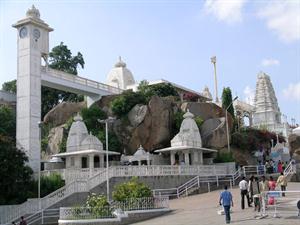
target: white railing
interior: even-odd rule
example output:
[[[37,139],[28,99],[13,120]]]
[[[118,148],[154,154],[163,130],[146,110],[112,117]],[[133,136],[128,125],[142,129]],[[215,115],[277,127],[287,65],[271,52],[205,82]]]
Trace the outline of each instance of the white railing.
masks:
[[[254,166],[250,165],[248,166],[243,166],[243,170],[244,176],[258,175],[262,175],[266,173],[266,167],[263,165],[256,165]]]
[[[287,166],[284,171],[284,176],[289,177],[287,178],[291,178],[291,174],[292,175],[296,173],[296,166],[294,162],[292,160]]]
[[[41,71],[46,73],[46,75],[52,76],[61,79],[75,83],[82,85],[83,85],[97,89],[103,90],[109,92],[109,93],[118,94],[122,93],[123,90],[119,88],[118,88],[105,84],[95,81],[85,78],[75,75],[70,74],[65,72],[49,68],[49,67],[42,66],[41,69]]]
[[[261,195],[261,204],[262,208],[260,216],[263,218],[267,216],[269,214],[273,214],[273,217],[280,217],[284,215],[287,216],[300,216],[300,209],[298,209],[298,203],[300,200],[300,192],[299,190],[297,191],[274,191],[262,192]],[[271,197],[272,199],[272,204],[268,204],[270,199]]]
[[[147,198],[128,199],[124,201],[117,201],[113,202],[109,205],[101,208],[83,207],[60,207],[60,213],[59,220],[76,220],[81,219],[79,220],[92,219],[98,219],[115,218],[116,216],[114,212],[117,211],[125,212],[137,210],[141,210],[164,209],[169,209],[169,197],[145,197]]]
[[[184,166],[153,165],[149,166],[125,166],[109,167],[109,179],[113,177],[150,176],[158,176],[181,175],[193,175],[202,177],[213,176],[226,176],[227,166],[206,165]],[[85,180],[77,180],[78,176],[74,170],[74,173],[70,172],[70,174],[65,176],[69,176],[70,180],[74,180],[70,183],[68,183],[63,187],[57,190],[41,199],[41,208],[45,209],[50,207],[72,194],[80,192],[87,192],[106,181],[106,169],[103,169],[91,176],[89,172],[85,171],[82,173],[87,175]],[[23,215],[33,213],[39,210],[39,204],[37,198],[12,208],[8,209],[7,214],[3,214],[0,209],[1,223],[6,223],[18,218]],[[86,177],[80,176],[82,179]]]
[[[176,188],[158,189],[156,189],[152,190],[153,194],[153,196],[160,196],[158,197],[166,196],[170,197],[174,196],[178,198],[182,196],[187,196],[191,193],[190,192],[200,188],[202,184],[206,184],[208,192],[210,192],[212,184],[216,184],[218,187],[220,182],[224,182],[229,184],[229,185],[231,189],[235,181],[233,181],[230,176],[229,178],[225,176],[226,177],[211,176],[203,177],[197,176]]]

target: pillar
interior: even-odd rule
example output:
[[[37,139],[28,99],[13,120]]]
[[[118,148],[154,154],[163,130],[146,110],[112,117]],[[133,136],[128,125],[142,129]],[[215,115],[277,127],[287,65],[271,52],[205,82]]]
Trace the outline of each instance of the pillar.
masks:
[[[203,164],[203,151],[199,151],[199,164]]]
[[[189,152],[185,152],[184,155],[185,161],[185,165],[190,165],[189,156]]]
[[[102,153],[99,157],[101,158],[99,158],[100,162],[100,168],[104,168],[105,167],[104,162],[104,156]]]
[[[170,151],[172,152],[170,152],[170,157],[171,165],[175,165],[175,152]]]
[[[193,153],[192,164],[199,164],[199,156],[198,158],[199,155],[198,150],[193,150],[193,151],[192,155]]]
[[[89,156],[89,164],[90,178],[93,174],[94,168],[94,156],[95,155],[91,154]]]

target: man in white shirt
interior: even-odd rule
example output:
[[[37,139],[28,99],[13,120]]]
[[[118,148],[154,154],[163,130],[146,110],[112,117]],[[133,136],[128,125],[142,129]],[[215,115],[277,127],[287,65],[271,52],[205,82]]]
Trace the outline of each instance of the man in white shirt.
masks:
[[[241,208],[244,209],[245,207],[245,199],[244,201],[245,195],[247,199],[248,207],[252,207],[250,203],[250,201],[248,193],[248,183],[245,179],[245,177],[243,177],[241,181],[239,183],[239,187],[241,191]]]

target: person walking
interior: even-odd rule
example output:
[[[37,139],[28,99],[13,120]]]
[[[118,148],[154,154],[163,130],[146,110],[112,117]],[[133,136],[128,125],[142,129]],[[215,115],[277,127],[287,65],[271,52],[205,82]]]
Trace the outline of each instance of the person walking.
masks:
[[[232,206],[233,208],[233,200],[231,192],[227,190],[227,185],[224,186],[224,190],[225,191],[221,192],[219,202],[220,205],[223,205],[225,216],[226,224],[229,224],[231,220],[230,211],[230,207]]]
[[[253,202],[253,186],[254,176],[252,175],[249,180],[248,185],[248,190],[250,201],[252,204]]]
[[[254,210],[255,211],[257,210],[259,213],[260,211],[260,196],[261,198],[260,194],[261,192],[259,183],[258,178],[259,177],[255,177],[253,183],[252,182],[253,190],[253,191],[254,207],[255,205]]]
[[[274,181],[272,176],[270,176],[268,184],[269,190],[270,191],[275,191],[276,186],[276,182]],[[269,196],[268,200],[268,204],[271,205],[273,205],[275,201],[274,197],[273,196]]]
[[[251,207],[251,203],[249,198],[248,189],[248,182],[247,182],[245,177],[244,176],[240,182],[239,181],[239,186],[241,194],[241,209],[244,209],[245,207],[245,197],[246,195],[248,206],[249,207]]]
[[[259,185],[261,193],[261,201],[264,201],[265,206],[267,202],[267,191],[269,191],[269,187],[268,182],[265,177],[266,176],[262,176]]]
[[[277,167],[277,171],[278,173],[282,173],[283,171],[283,166],[281,161],[279,160]]]
[[[276,184],[276,185],[281,187],[281,191],[285,191],[286,191],[287,181],[286,177],[284,175],[282,171],[281,174],[278,178]],[[282,197],[285,197],[285,193],[283,192],[282,193]]]

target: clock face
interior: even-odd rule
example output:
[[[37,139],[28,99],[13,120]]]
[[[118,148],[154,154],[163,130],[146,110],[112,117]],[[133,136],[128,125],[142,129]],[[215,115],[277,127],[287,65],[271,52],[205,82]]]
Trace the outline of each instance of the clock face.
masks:
[[[40,37],[40,31],[38,29],[34,29],[33,31],[33,35],[36,40]]]
[[[22,38],[26,37],[28,32],[27,33],[27,28],[26,27],[22,27],[19,32],[20,39],[21,38]]]

